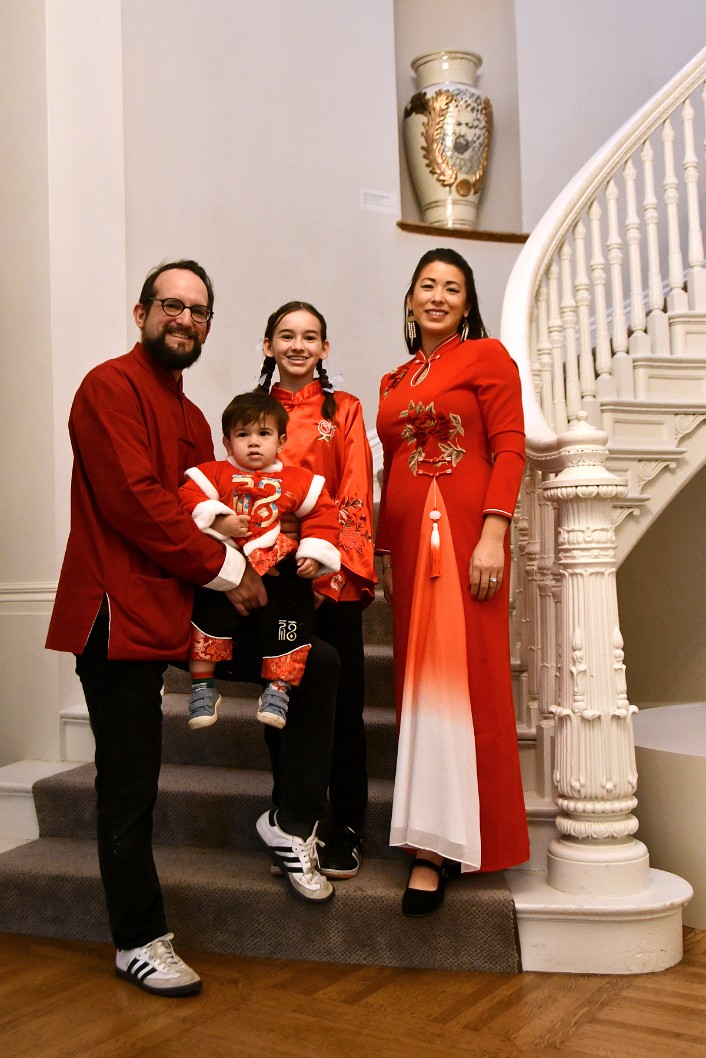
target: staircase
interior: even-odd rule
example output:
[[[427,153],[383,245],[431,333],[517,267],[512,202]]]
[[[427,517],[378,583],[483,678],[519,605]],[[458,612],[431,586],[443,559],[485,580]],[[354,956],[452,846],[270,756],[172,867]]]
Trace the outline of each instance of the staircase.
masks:
[[[411,921],[402,916],[400,905],[409,860],[402,851],[389,848],[389,829],[396,746],[392,684],[391,625],[389,610],[380,593],[366,612],[366,720],[370,790],[363,868],[357,878],[336,883],[336,897],[328,906],[311,908],[293,899],[284,879],[271,877],[269,860],[256,835],[254,821],[270,805],[271,779],[262,726],[255,718],[258,686],[221,683],[222,702],[216,726],[192,733],[186,725],[189,676],[177,669],[168,669],[164,699],[163,762],[155,820],[155,855],[164,889],[170,925],[183,949],[302,960],[382,964],[390,966],[518,972],[520,966],[513,901],[502,875],[474,875],[450,884],[444,905],[433,919]],[[25,813],[30,799],[36,812],[37,839],[0,854],[0,931],[109,941],[95,846],[94,764],[65,764],[55,775],[41,776],[24,793]],[[68,716],[66,744],[77,757],[90,761],[93,750],[85,716]],[[0,791],[4,774],[20,787],[18,766],[0,770]],[[25,837],[34,837],[30,821]]]

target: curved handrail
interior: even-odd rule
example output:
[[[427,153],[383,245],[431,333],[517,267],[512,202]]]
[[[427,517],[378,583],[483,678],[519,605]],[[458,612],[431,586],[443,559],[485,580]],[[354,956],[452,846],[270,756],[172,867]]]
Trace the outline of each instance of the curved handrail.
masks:
[[[704,48],[611,137],[595,153],[549,207],[531,234],[519,256],[509,278],[503,302],[500,333],[502,342],[518,364],[522,381],[528,452],[535,461],[546,463],[558,449],[557,435],[545,418],[536,394],[529,356],[532,307],[540,279],[560,244],[596,195],[642,143],[703,81],[706,71],[706,48]]]

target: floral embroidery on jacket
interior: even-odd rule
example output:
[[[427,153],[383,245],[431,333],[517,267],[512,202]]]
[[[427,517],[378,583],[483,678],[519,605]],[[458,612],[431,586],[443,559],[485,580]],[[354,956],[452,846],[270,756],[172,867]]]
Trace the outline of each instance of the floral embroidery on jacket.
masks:
[[[327,443],[330,443],[334,435],[337,428],[336,425],[327,419],[321,419],[317,425],[318,432],[318,436],[317,440],[321,440]]]
[[[403,380],[411,365],[412,361],[409,363],[397,368],[389,374],[386,387],[382,395],[383,399]]]
[[[412,473],[435,476],[442,473],[450,473],[464,455],[466,451],[458,444],[457,437],[465,435],[460,416],[454,413],[447,415],[443,412],[436,411],[433,402],[425,406],[421,403],[410,402],[409,407],[400,413],[400,418],[407,420],[402,431],[402,438],[415,447],[408,460]]]
[[[365,545],[371,542],[372,538],[369,528],[363,500],[355,497],[344,497],[338,501],[340,530],[339,541],[341,548],[347,551],[354,550],[362,554]]]

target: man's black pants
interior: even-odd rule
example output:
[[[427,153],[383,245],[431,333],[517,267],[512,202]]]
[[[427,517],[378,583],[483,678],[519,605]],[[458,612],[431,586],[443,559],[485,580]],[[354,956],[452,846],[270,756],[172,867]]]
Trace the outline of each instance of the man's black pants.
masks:
[[[156,800],[161,759],[161,690],[166,661],[114,661],[107,658],[108,616],[98,616],[84,651],[76,660],[76,670],[82,684],[96,743],[96,771],[98,855],[113,940],[117,948],[136,948],[168,932],[161,889],[152,854],[153,809]],[[293,708],[281,738],[279,759],[280,805],[278,820],[283,830],[308,838],[315,821],[325,813],[339,663],[336,650],[314,637],[302,684],[291,692]],[[238,659],[216,675],[261,683],[256,623],[246,621],[239,639]]]

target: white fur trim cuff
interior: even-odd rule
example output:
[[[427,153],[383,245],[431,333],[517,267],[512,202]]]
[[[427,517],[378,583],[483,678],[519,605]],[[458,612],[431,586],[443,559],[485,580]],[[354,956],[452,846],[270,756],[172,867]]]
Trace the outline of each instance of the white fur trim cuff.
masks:
[[[203,531],[210,528],[215,518],[222,515],[230,515],[234,513],[232,508],[230,508],[219,500],[209,499],[198,503],[192,510],[192,519],[200,530]]]
[[[339,550],[327,541],[319,538],[307,537],[301,541],[296,553],[297,558],[313,558],[321,564],[320,576],[338,572],[341,564],[341,558]]]
[[[244,573],[246,564],[245,559],[238,549],[232,548],[225,548],[225,559],[218,575],[203,587],[219,591],[229,591],[238,586]]]

